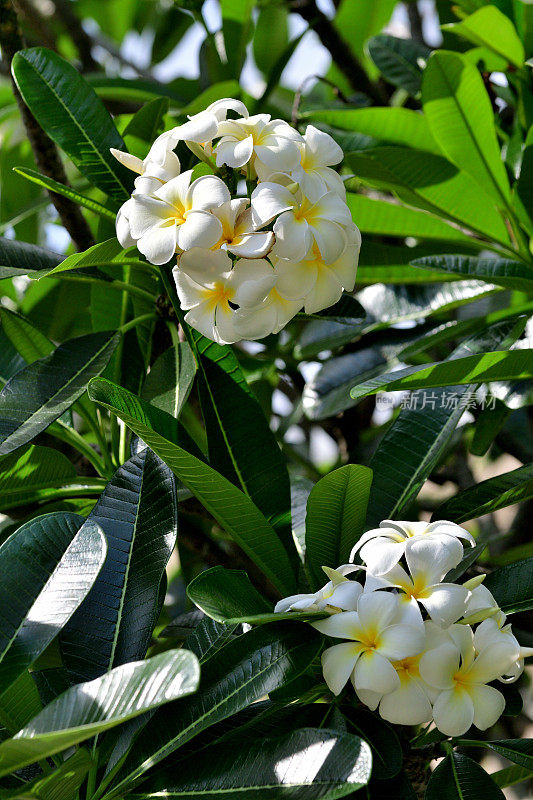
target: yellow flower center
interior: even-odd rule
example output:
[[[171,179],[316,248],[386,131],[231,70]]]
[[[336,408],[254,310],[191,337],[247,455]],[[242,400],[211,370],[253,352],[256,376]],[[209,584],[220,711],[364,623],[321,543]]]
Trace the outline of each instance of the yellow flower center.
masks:
[[[216,282],[213,288],[204,290],[203,294],[208,301],[208,305],[211,310],[215,309],[220,304],[227,304],[233,297],[235,293],[234,289],[226,286],[220,282]]]

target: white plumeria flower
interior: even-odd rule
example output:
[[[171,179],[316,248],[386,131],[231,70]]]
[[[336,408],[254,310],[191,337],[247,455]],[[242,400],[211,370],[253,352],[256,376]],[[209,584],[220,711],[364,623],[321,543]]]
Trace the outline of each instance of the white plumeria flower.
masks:
[[[234,343],[242,338],[234,326],[235,312],[230,303],[245,307],[253,307],[259,303],[269,290],[274,280],[272,267],[266,260],[260,259],[249,260],[240,259],[233,268],[231,260],[227,253],[222,250],[213,251],[197,248],[193,248],[182,255],[177,266],[173,270],[177,291],[182,308],[188,311],[184,318],[193,327],[212,340],[224,344]]]
[[[380,528],[368,531],[362,535],[353,549],[350,557],[352,561],[359,549],[361,557],[366,564],[369,572],[374,575],[382,575],[391,570],[400,560],[416,540],[423,538],[436,543],[440,542],[454,555],[455,563],[451,566],[456,566],[463,557],[463,546],[460,539],[466,539],[473,546],[475,541],[470,533],[454,523],[448,521],[424,522],[413,522],[385,520],[380,523]]]
[[[209,209],[229,201],[230,195],[228,188],[220,179],[214,176],[203,176],[190,183],[192,169],[164,184],[151,195],[135,195],[128,210],[131,235],[137,242],[138,249],[152,264],[165,264],[177,250],[188,250],[194,247],[208,248],[214,246],[222,234],[222,225],[219,219],[209,213]]]
[[[356,612],[342,612],[323,620],[312,623],[313,627],[326,635],[351,640],[326,649],[322,656],[322,663],[324,678],[330,690],[338,695],[350,677],[356,690],[370,690],[375,692],[386,693],[398,688],[400,680],[391,662],[400,660],[421,652],[424,646],[424,626],[397,624],[400,617],[398,601],[395,595],[382,592],[361,594]]]
[[[273,257],[278,275],[277,288],[280,294],[290,300],[303,298],[305,312],[310,315],[336,303],[342,295],[343,290],[352,291],[355,285],[356,273],[361,241],[359,230],[354,226],[346,228],[347,246],[340,258],[330,264],[326,264],[315,241],[310,251],[302,261],[296,262]]]
[[[126,249],[132,246],[136,245],[136,240],[131,236],[130,217],[131,209],[134,201],[132,197],[122,205],[117,214],[115,225],[116,229],[116,237],[123,248]]]
[[[511,624],[505,624],[505,615],[500,611],[503,618],[499,615],[486,619],[477,626],[474,639],[476,649],[481,651],[490,646],[495,641],[503,641],[507,643],[510,648],[514,648],[518,653],[517,660],[498,678],[503,682],[513,682],[517,680],[523,672],[524,666],[524,659],[533,655],[533,648],[522,647],[514,635],[511,628]]]
[[[232,199],[218,207],[212,209],[211,213],[220,220],[222,227],[222,235],[215,247],[221,247],[242,258],[262,258],[267,255],[274,243],[274,236],[272,232],[257,231],[253,223],[251,210],[248,206],[250,201],[246,198]]]
[[[275,283],[260,304],[252,308],[241,308],[236,312],[235,325],[240,334],[242,339],[254,340],[263,338],[272,333],[277,333],[302,309],[303,300],[289,300],[281,295],[277,288],[278,269],[276,264],[272,270],[275,277]]]
[[[433,717],[438,730],[449,736],[462,736],[473,724],[481,730],[485,730],[494,724],[504,710],[505,700],[501,692],[487,684],[507,672],[519,657],[519,652],[511,641],[495,637],[478,652],[476,645],[476,636],[468,625],[452,625],[448,632],[452,640],[426,652],[420,660],[420,674],[428,685],[440,691],[433,705]]]
[[[216,166],[225,164],[230,167],[239,169],[250,163],[251,168],[255,171],[260,180],[265,180],[272,172],[289,172],[297,166],[300,161],[300,152],[297,145],[302,139],[301,135],[287,123],[279,119],[272,120],[269,114],[260,114],[249,117],[221,122],[218,127],[218,133],[221,137],[216,147]]]
[[[129,169],[138,174],[139,177],[135,181],[135,188],[133,194],[150,194],[159,188],[166,182],[176,177],[180,174],[181,166],[178,158],[172,151],[165,151],[164,156],[160,161],[156,161],[149,155],[143,160],[131,154],[111,148],[110,150],[112,154],[118,161]]]
[[[224,98],[211,104],[203,111],[195,115],[189,116],[189,121],[161,134],[154,142],[149,152],[149,158],[153,161],[160,163],[164,161],[167,153],[175,148],[179,141],[186,141],[208,146],[212,140],[219,135],[219,125],[226,120],[228,111],[232,110],[247,119],[248,111],[242,102],[231,98]]]
[[[386,573],[377,577],[368,574],[365,589],[374,590],[381,587],[395,587],[400,589],[399,601],[404,610],[405,621],[422,621],[419,604],[423,606],[433,621],[442,626],[450,626],[463,616],[469,594],[468,588],[452,583],[442,583],[442,579],[456,564],[455,553],[449,550],[441,540],[433,541],[429,538],[420,538],[413,541],[405,553],[409,573],[399,563]]]
[[[336,569],[321,567],[331,579],[321,589],[314,593],[293,595],[279,601],[274,608],[275,613],[281,613],[289,611],[326,611],[330,613],[337,613],[341,611],[356,610],[358,600],[363,590],[362,584],[349,580],[345,576],[359,569],[352,564],[342,565]]]
[[[290,179],[286,176],[279,176],[280,182],[268,181],[260,183],[252,194],[252,211],[255,224],[260,227],[270,224],[275,218],[273,229],[276,239],[276,244],[273,252],[281,258],[297,262],[305,258],[316,242],[319,251],[326,264],[331,264],[338,260],[344,252],[348,243],[347,228],[353,230],[354,224],[348,207],[342,198],[335,192],[328,192],[313,202],[303,194],[296,184],[285,185]]]
[[[317,199],[328,191],[333,191],[344,198],[346,194],[345,186],[339,174],[330,167],[341,162],[344,156],[342,149],[329,134],[319,130],[312,125],[308,125],[302,142],[298,144],[300,151],[300,164],[290,173],[293,180],[298,183],[307,197]]]

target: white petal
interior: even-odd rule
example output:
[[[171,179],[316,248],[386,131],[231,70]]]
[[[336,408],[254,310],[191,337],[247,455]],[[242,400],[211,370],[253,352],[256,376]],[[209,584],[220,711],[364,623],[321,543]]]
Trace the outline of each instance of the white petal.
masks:
[[[284,598],[277,603],[274,608],[274,613],[282,613],[291,610],[304,610],[305,608],[313,606],[316,600],[316,594],[298,594]]]
[[[262,258],[268,254],[274,243],[274,235],[270,232],[256,232],[248,234],[242,235],[227,246],[228,251],[242,258]]]
[[[359,598],[362,592],[362,585],[355,581],[346,581],[336,587],[328,602],[329,605],[339,608],[345,611],[356,611]]]
[[[456,553],[448,548],[442,540],[429,536],[409,540],[406,545],[406,560],[411,574],[415,583],[420,582],[428,586],[439,583],[451,568],[457,566]],[[447,537],[450,542],[455,541]]]
[[[383,631],[380,637],[379,650],[384,656],[393,660],[398,660],[419,654],[424,649],[425,635],[423,625],[411,625],[399,624],[390,626]]]
[[[276,183],[265,182],[259,184],[252,194],[251,199],[251,203],[253,224],[258,228],[268,224],[279,214],[292,208],[295,203],[295,198],[286,188]]]
[[[325,166],[330,166],[340,163],[343,159],[344,155],[342,149],[330,135],[318,129],[312,125],[308,125],[304,137],[307,146],[312,154],[315,162]]]
[[[213,286],[214,282],[226,282],[228,274],[232,266],[231,260],[225,251],[220,250],[215,251],[199,248],[194,248],[182,254],[179,264],[180,270],[184,271],[201,286],[208,288]]]
[[[467,530],[452,522],[444,520],[438,520],[429,524],[427,530],[428,533],[434,533],[446,535],[453,537],[456,537],[468,540],[473,547],[475,544],[475,539]]]
[[[189,250],[193,248],[203,248],[207,249],[213,246],[220,240],[222,233],[222,226],[219,220],[213,215],[205,211],[191,211],[183,224],[178,227],[178,246],[183,250]]]
[[[367,706],[370,710],[374,711],[378,706],[380,701],[383,696],[383,693],[364,689],[356,689],[356,694],[363,704]]]
[[[139,158],[129,153],[118,150],[114,148],[110,148],[110,152],[116,159],[118,161],[127,168],[141,175],[143,171],[143,161]]]
[[[367,565],[369,572],[378,576],[389,572],[398,562],[403,556],[405,549],[405,542],[392,542],[384,537],[378,537],[371,540],[362,547],[360,553],[363,560]]]
[[[504,711],[505,705],[505,700],[503,695],[496,689],[490,686],[480,685],[469,687],[469,692],[474,708],[474,715],[473,722],[476,727],[481,730],[485,730],[495,724]]]
[[[379,633],[393,623],[398,614],[398,603],[397,599],[393,594],[385,592],[374,592],[362,594],[358,606],[358,613],[361,626],[364,629],[372,629]]]
[[[137,245],[138,249],[147,259],[151,263],[157,265],[166,264],[172,257],[176,250],[176,227],[172,221],[160,226],[154,226],[138,239]]]
[[[342,295],[343,287],[333,271],[324,266],[318,270],[316,282],[312,289],[305,297],[304,301],[306,313],[311,314],[333,305],[339,300]]]
[[[134,239],[138,239],[154,226],[158,225],[163,221],[169,219],[169,208],[166,203],[151,197],[143,196],[135,196],[128,210],[131,233]]]
[[[439,695],[433,707],[433,716],[438,730],[449,736],[462,736],[471,726],[474,719],[474,708],[472,700],[468,692],[464,688],[457,687],[443,692]]]
[[[242,101],[231,98],[223,98],[212,103],[207,107],[206,111],[213,113],[219,122],[225,120],[227,116],[227,111],[231,110],[245,118],[249,117],[249,113],[246,107]]]
[[[487,683],[501,676],[506,674],[509,669],[512,669],[514,663],[519,657],[519,648],[516,648],[512,642],[505,639],[505,637],[501,637],[483,650],[476,658],[467,673],[469,680],[473,680],[477,683]]]
[[[216,154],[216,163],[219,167],[225,164],[232,168],[239,168],[248,163],[253,153],[254,146],[253,143],[253,138],[251,135],[241,140],[229,139],[221,139],[217,145]]]
[[[318,217],[335,222],[343,226],[353,226],[354,222],[349,209],[345,201],[335,192],[327,192],[313,205],[312,210],[314,218]]]
[[[424,593],[424,596],[419,598],[419,602],[425,607],[429,615],[433,621],[444,626],[448,626],[454,623],[463,616],[468,595],[468,591],[462,586],[455,584],[444,583],[432,587]]]
[[[174,208],[187,210],[187,194],[192,174],[192,170],[188,170],[167,182],[162,185],[155,193],[155,197],[164,201]]]
[[[286,298],[292,300],[299,300],[305,297],[313,288],[317,279],[317,271],[315,261],[304,260],[297,262],[279,259],[276,263],[275,269],[277,278],[276,288],[281,295]]]
[[[311,623],[316,629],[328,636],[353,640],[358,640],[360,631],[359,620],[358,613],[348,611],[336,614],[326,619]]]
[[[339,259],[345,251],[347,244],[347,237],[344,228],[336,222],[328,219],[320,219],[309,225],[311,231],[317,243],[318,248],[326,264],[331,264]]]
[[[284,259],[288,259],[294,262],[301,261],[306,255],[312,245],[313,238],[311,232],[310,227],[305,219],[297,219],[292,211],[285,211],[276,220],[273,227],[274,234],[276,238],[276,243],[273,252],[278,256]]]
[[[298,149],[294,142],[279,136],[268,136],[263,140],[265,144],[256,145],[254,149],[258,159],[272,169],[284,172],[290,172],[293,168],[297,166],[300,160],[300,154]]]
[[[274,306],[267,302],[254,309],[240,309],[236,311],[235,318],[235,326],[243,339],[255,340],[263,338],[273,332],[277,324],[277,313]]]
[[[391,723],[405,725],[415,725],[427,722],[432,718],[432,709],[430,701],[419,682],[415,679],[408,679],[401,682],[401,686],[382,698],[379,710],[380,716]]]
[[[130,211],[133,200],[131,198],[122,205],[117,214],[116,221],[116,235],[119,242],[124,249],[135,245],[136,241],[131,234],[129,216]]]
[[[218,129],[218,121],[215,115],[206,110],[195,115],[186,123],[174,129],[176,139],[201,143],[209,141],[217,135]]]
[[[275,284],[275,274],[269,262],[263,259],[239,259],[233,269],[231,275],[231,283],[235,290],[234,302],[238,305],[247,308],[252,308],[260,304]]]
[[[375,651],[367,651],[362,653],[355,666],[353,678],[354,686],[358,689],[365,689],[377,692],[386,693],[392,691],[400,685],[400,681],[397,672],[388,660],[383,656]]]
[[[445,690],[451,689],[454,685],[453,677],[459,668],[459,652],[455,646],[450,643],[445,643],[440,646],[425,653],[420,660],[419,669],[422,678],[429,686]]]
[[[201,304],[196,306],[187,312],[185,319],[189,324],[205,336],[213,341],[217,341],[217,334],[215,324],[215,310],[209,301],[205,301]]]
[[[178,265],[173,268],[173,274],[180,303],[183,310],[188,310],[200,304],[205,301],[205,296],[202,288],[198,283],[191,279],[189,275],[182,270]]]
[[[356,664],[361,652],[361,645],[352,642],[336,645],[325,650],[322,655],[322,666],[324,678],[330,690],[336,695],[340,693],[347,682]]]
[[[240,334],[235,328],[234,322],[235,312],[227,303],[219,303],[216,308],[215,317],[217,337],[215,340],[222,344],[231,344],[240,340]]]
[[[231,200],[230,191],[219,177],[208,175],[197,178],[191,185],[189,191],[191,206],[194,210],[199,209],[207,210],[211,208],[215,208]]]

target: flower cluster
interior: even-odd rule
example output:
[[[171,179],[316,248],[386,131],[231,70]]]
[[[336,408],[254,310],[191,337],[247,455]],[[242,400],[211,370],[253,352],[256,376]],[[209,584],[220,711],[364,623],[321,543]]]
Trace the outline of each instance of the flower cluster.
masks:
[[[268,114],[250,115],[244,104],[234,99],[219,100],[181,125],[158,136],[144,160],[113,149],[112,154],[124,165],[138,174],[132,196],[120,209],[116,221],[117,237],[124,248],[135,245],[152,264],[163,265],[178,254],[174,275],[179,298],[189,324],[214,341],[231,343],[244,339],[258,339],[280,331],[297,312],[314,313],[337,302],[344,290],[353,291],[361,238],[348,209],[343,181],[332,167],[342,161],[342,150],[329,135],[309,125],[303,136],[283,120],[272,120]],[[200,161],[196,168],[183,172],[175,148],[182,140]],[[232,196],[229,187],[243,187],[242,196]]]
[[[311,624],[323,634],[343,641],[325,649],[322,658],[323,677],[332,693],[338,695],[350,679],[360,701],[391,723],[414,725],[433,721],[440,731],[449,736],[461,736],[473,725],[483,730],[493,725],[503,712],[505,704],[504,695],[490,684],[494,681],[515,681],[522,672],[525,657],[533,654],[533,649],[521,647],[491,593],[482,584],[484,574],[461,585],[443,580],[448,572],[459,564],[463,556],[464,541],[475,544],[468,531],[450,522],[387,522],[361,536],[352,553],[352,561],[358,554],[364,563],[343,565],[336,570],[325,568],[330,581],[316,593],[287,597],[276,605],[275,612],[299,611],[320,612],[329,616]],[[355,572],[364,573],[364,584],[346,577]]]

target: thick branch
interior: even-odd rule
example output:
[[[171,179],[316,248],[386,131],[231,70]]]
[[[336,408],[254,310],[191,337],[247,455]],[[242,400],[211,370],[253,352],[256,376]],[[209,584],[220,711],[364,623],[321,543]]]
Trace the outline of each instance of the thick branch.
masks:
[[[293,5],[293,10],[301,15],[316,32],[320,38],[322,43],[330,53],[334,62],[348,80],[355,91],[363,92],[378,104],[386,104],[388,99],[382,88],[371,81],[363,67],[327,16],[318,9],[314,0],[300,0]]]
[[[98,65],[92,55],[93,41],[83,28],[81,22],[73,10],[70,0],[54,0],[54,4],[58,16],[71,37],[78,51],[83,70],[87,72],[94,72],[98,70]]]
[[[58,182],[68,185],[66,175],[56,146],[39,125],[25,104],[13,79],[12,80],[13,88],[27,134],[38,166],[42,173]],[[50,191],[50,198],[60,217],[62,223],[68,232],[78,250],[85,250],[94,243],[89,227],[80,210],[73,202]],[[10,65],[16,52],[24,47],[23,41],[15,11],[10,0],[0,0],[0,43],[4,63]]]

